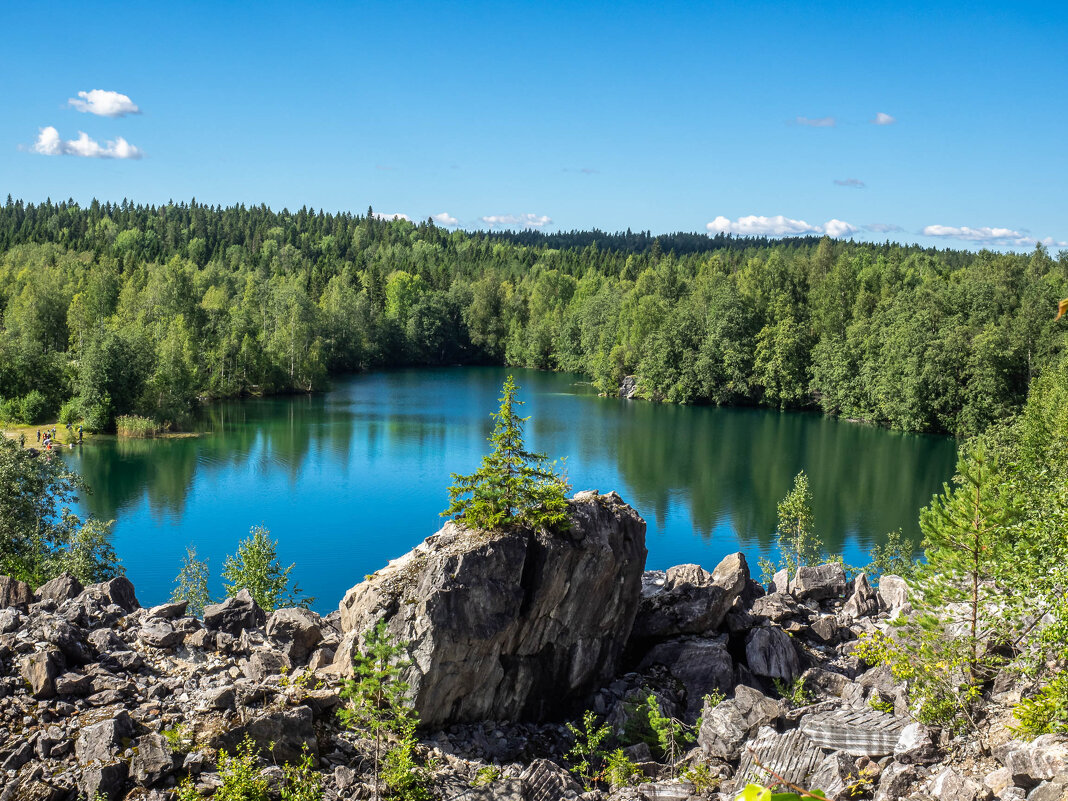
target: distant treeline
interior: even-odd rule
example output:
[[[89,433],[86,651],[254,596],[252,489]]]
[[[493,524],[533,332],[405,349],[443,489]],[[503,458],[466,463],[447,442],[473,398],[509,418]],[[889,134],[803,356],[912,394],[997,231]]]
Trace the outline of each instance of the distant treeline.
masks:
[[[1064,342],[1051,316],[1057,300],[1068,293],[1068,255],[975,253],[803,238],[779,241],[679,233],[653,238],[648,232],[472,233],[363,215],[199,205],[25,204],[9,199],[0,211],[0,418],[36,422],[56,413],[103,429],[119,414],[134,413],[181,424],[201,398],[322,389],[329,374],[387,366],[492,363],[581,372],[612,393],[625,375],[637,374],[642,396],[674,402],[810,407],[908,430],[968,434],[1010,414],[1022,404],[1030,382]]]

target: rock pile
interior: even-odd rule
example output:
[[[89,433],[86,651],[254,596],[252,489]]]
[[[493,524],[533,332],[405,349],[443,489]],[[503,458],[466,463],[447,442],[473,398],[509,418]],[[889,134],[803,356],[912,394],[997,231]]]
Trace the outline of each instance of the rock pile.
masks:
[[[266,616],[246,591],[206,610],[202,621],[189,616],[182,602],[143,609],[126,578],[86,587],[65,575],[37,589],[0,576],[0,801],[71,801],[84,798],[172,801],[178,780],[190,776],[205,799],[221,785],[217,757],[249,736],[263,751],[263,775],[277,792],[284,763],[312,754],[328,801],[369,798],[371,761],[368,742],[337,723],[342,678],[360,633],[381,617],[409,647],[414,662],[412,684],[425,724],[417,756],[435,759],[434,790],[439,798],[472,801],[625,801],[702,798],[726,801],[766,769],[837,798],[1044,801],[1067,797],[1068,737],[1048,736],[1026,743],[1003,737],[991,758],[909,718],[905,693],[885,667],[868,667],[851,653],[858,635],[887,627],[891,616],[909,613],[907,587],[898,577],[884,576],[876,589],[863,575],[849,581],[839,565],[824,565],[777,577],[768,590],[753,580],[743,554],[730,554],[711,573],[693,564],[644,573],[644,522],[614,494],[579,493],[572,502],[573,528],[565,538],[538,533],[484,536],[449,526],[348,593],[339,610],[324,618],[304,609],[282,609]],[[642,774],[638,785],[586,792],[566,769],[571,740],[561,717],[585,706],[606,721]],[[675,767],[654,760],[649,743],[627,739],[641,702],[652,693],[663,711],[696,726],[696,743]],[[705,783],[697,788],[678,768],[702,764]]]

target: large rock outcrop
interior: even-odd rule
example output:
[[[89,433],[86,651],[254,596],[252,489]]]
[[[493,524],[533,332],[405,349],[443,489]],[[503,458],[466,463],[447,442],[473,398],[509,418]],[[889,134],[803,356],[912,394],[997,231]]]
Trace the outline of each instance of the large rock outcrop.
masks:
[[[423,543],[349,591],[340,605],[343,638],[334,662],[335,670],[351,672],[352,658],[364,633],[384,618],[394,639],[407,642],[411,665],[406,674],[420,718],[426,727],[489,719],[534,720],[565,713],[568,700],[590,692],[615,673],[636,614],[646,554],[644,520],[614,492],[603,496],[594,491],[578,493],[569,503],[570,530],[559,535],[542,531],[476,532],[450,522]]]

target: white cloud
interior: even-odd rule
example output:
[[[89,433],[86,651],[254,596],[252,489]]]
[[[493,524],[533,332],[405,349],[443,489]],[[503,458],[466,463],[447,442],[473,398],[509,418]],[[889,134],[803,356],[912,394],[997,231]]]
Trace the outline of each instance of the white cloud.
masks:
[[[72,98],[68,100],[69,105],[81,112],[112,118],[141,113],[139,107],[126,95],[112,91],[95,89],[87,92],[81,91],[77,93],[80,99]]]
[[[810,118],[799,116],[795,120],[796,124],[811,127],[833,127],[837,124],[835,117],[831,116],[819,118]]]
[[[458,219],[445,212],[437,214],[433,215],[433,219],[439,224],[444,226],[451,227],[457,226],[459,223]]]
[[[856,188],[860,189],[865,188],[866,184],[862,180],[855,178],[849,178],[847,179],[835,179],[834,182],[836,185],[850,188]]]
[[[402,213],[386,213],[374,212],[373,215],[376,219],[393,221],[395,219],[399,219],[411,222],[411,218],[407,215]]]
[[[875,117],[870,122],[876,125],[889,125],[896,122],[896,118],[883,112],[878,112]]]
[[[713,234],[721,233],[748,236],[795,236],[815,234],[826,234],[833,237],[837,237],[849,235],[858,231],[854,226],[841,220],[833,219],[822,225],[810,224],[806,221],[793,219],[778,215],[770,217],[751,215],[733,221],[724,216],[718,216],[706,225],[706,229]]]
[[[852,235],[858,231],[856,227],[846,222],[836,219],[832,219],[824,224],[823,231],[826,235],[836,238]]]
[[[482,222],[491,227],[510,227],[533,228],[539,229],[552,224],[552,219],[544,215],[537,215],[529,213],[520,215],[493,215],[481,217]]]
[[[872,232],[883,233],[901,232],[905,230],[900,226],[895,224],[875,223],[863,225],[864,229]]]
[[[963,226],[959,227],[939,225],[928,225],[923,228],[922,234],[926,236],[956,239],[981,244],[999,246],[1033,246],[1040,244],[1047,246],[1068,247],[1068,242],[1060,241],[1047,237],[1040,239],[1030,236],[1024,231],[999,227],[975,227]]]
[[[144,152],[129,143],[122,137],[107,141],[103,146],[91,138],[84,132],[80,132],[76,140],[62,140],[56,128],[51,126],[39,129],[39,135],[32,148],[34,152],[44,155],[54,156],[59,155],[70,155],[89,158],[139,159],[143,157]]]

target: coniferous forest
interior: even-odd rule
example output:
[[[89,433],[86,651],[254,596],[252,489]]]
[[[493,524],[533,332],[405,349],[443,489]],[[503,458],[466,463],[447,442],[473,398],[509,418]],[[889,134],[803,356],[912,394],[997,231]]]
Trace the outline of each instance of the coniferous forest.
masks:
[[[1030,384],[1060,352],[1065,322],[1054,322],[1057,300],[1068,294],[1068,254],[942,251],[905,245],[846,242],[814,237],[775,240],[689,234],[492,232],[474,233],[363,215],[178,203],[161,206],[16,202],[9,197],[0,214],[0,419],[30,423],[83,419],[90,428],[109,429],[120,414],[137,414],[180,427],[203,400],[254,393],[306,392],[325,387],[332,374],[403,365],[503,364],[582,373],[610,394],[627,374],[638,376],[638,395],[655,401],[807,408],[903,430],[971,435],[1019,410]]]

